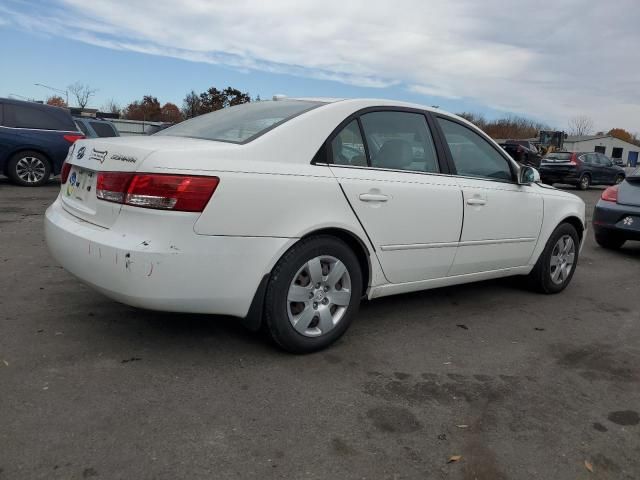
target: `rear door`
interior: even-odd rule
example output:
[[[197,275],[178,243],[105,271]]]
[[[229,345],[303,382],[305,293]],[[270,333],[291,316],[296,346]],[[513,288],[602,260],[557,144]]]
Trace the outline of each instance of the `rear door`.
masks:
[[[368,111],[349,121],[330,141],[330,159],[331,169],[341,185],[345,195],[373,244],[387,279],[394,284],[446,277],[453,261],[462,225],[462,195],[455,178],[439,174],[444,171],[437,154],[431,130],[422,111]]]
[[[618,167],[614,163],[614,162],[605,155],[599,153],[598,158],[602,171],[602,183],[609,184],[615,183],[616,177],[621,173]]]
[[[591,177],[591,183],[596,184],[602,183],[604,180],[605,174],[599,160],[599,153],[587,153],[578,157],[582,160],[583,168],[583,174],[588,173]]]
[[[543,200],[537,186],[517,184],[515,167],[496,146],[466,124],[445,116],[437,116],[438,124],[449,150],[449,157],[464,199],[464,223],[456,256],[449,275],[461,275],[502,269],[527,265],[539,237],[543,215]]]

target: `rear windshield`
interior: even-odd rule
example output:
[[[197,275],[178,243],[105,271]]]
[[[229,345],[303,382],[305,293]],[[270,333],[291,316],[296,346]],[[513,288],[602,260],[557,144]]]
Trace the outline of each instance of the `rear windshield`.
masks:
[[[572,155],[572,153],[568,152],[555,152],[557,153],[552,153],[547,155],[544,159],[557,160],[570,160]]]
[[[324,104],[319,102],[296,100],[283,100],[281,101],[266,101],[256,102],[230,107],[193,118],[161,131],[156,134],[174,136],[195,138],[235,143],[246,143],[300,114]]]

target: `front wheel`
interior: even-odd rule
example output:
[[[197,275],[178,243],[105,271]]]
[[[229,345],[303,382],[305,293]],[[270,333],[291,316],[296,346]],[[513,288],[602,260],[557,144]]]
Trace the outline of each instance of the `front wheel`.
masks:
[[[534,268],[529,275],[529,283],[535,290],[549,294],[557,293],[565,289],[572,279],[578,261],[579,239],[576,228],[566,222],[559,225],[550,237]]]
[[[621,174],[618,174],[615,179],[615,183],[616,185],[621,183],[625,180],[625,176]]]
[[[293,353],[307,353],[326,348],[342,336],[349,326],[358,309],[362,292],[362,274],[358,259],[352,250],[342,241],[334,237],[323,235],[302,240],[288,251],[275,266],[268,284],[265,301],[265,318],[266,326],[273,340],[282,348]]]

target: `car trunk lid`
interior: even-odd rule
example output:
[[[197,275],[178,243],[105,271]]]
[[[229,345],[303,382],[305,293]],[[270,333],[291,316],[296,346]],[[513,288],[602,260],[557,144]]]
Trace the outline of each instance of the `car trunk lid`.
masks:
[[[97,178],[100,172],[128,172],[147,171],[141,168],[146,159],[154,152],[160,150],[187,150],[192,144],[211,143],[213,142],[180,138],[179,147],[174,137],[145,137],[121,137],[85,140],[78,140],[67,157],[66,163],[70,165],[67,180],[61,187],[61,200],[64,209],[76,217],[96,225],[108,228],[113,225],[122,209],[122,204],[99,200],[96,195]]]
[[[627,177],[626,181],[619,184],[618,193],[618,198],[617,203],[623,205],[636,206],[640,206],[640,175],[636,176],[634,175]]]

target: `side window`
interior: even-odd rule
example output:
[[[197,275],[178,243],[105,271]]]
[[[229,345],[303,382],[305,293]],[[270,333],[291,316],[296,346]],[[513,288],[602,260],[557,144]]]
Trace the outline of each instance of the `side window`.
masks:
[[[611,162],[611,161],[609,158],[602,154],[598,154],[598,156],[599,164],[603,166],[610,166]]]
[[[73,131],[75,127],[69,116],[68,121],[64,116],[45,108],[32,107],[28,105],[16,105],[8,104],[4,106],[5,124],[9,127],[51,130],[68,130]]]
[[[91,126],[99,137],[115,137],[116,135],[114,130],[111,125],[107,123],[97,122],[90,122]]]
[[[513,177],[508,161],[493,148],[491,144],[475,132],[468,128],[455,122],[441,118],[437,118],[442,129],[452,157],[458,175],[485,178],[495,180],[502,180],[511,181]]]
[[[74,122],[79,131],[81,131],[85,136],[89,136],[88,131],[86,127],[83,122],[79,121],[76,121]]]
[[[332,157],[333,164],[342,165],[367,166],[364,144],[357,121],[353,120],[331,141]]]
[[[384,111],[368,113],[361,116],[361,120],[370,156],[371,167],[434,173],[440,172],[434,143],[425,116],[417,113]]]
[[[591,165],[596,165],[599,163],[598,160],[598,155],[595,153],[588,153],[584,155],[583,154],[582,161],[585,163]]]

